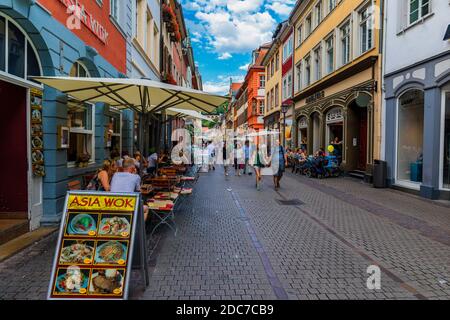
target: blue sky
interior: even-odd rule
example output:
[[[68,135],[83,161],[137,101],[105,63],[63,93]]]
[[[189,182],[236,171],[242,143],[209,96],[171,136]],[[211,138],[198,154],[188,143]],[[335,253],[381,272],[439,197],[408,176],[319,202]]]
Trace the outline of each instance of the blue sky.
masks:
[[[271,41],[272,34],[278,23],[286,19],[295,4],[295,0],[181,0],[185,19],[191,36],[196,61],[203,79],[203,87],[205,91],[218,94],[225,94],[228,90],[230,76],[235,81],[242,81],[246,73],[246,67],[251,60],[251,52],[263,43]]]

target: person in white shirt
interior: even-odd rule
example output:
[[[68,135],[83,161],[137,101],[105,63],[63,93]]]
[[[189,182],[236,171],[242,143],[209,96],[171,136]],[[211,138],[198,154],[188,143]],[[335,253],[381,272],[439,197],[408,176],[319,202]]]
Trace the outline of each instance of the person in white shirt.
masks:
[[[140,192],[141,188],[141,180],[140,176],[136,173],[137,169],[135,165],[135,160],[131,158],[123,160],[123,172],[118,172],[113,175],[110,186],[111,192],[129,193],[134,192]],[[148,207],[144,205],[144,219],[147,220],[148,214]]]
[[[210,141],[207,147],[208,156],[209,162],[208,161],[209,169],[210,171],[212,167],[213,170],[215,170],[215,165],[214,167],[216,155],[216,148],[213,142],[211,141]]]

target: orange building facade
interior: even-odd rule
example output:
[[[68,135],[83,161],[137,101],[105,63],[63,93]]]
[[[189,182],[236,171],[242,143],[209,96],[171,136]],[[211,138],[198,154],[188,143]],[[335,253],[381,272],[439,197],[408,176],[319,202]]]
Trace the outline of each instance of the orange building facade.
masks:
[[[263,119],[265,108],[265,67],[261,64],[270,47],[270,42],[269,44],[265,44],[253,51],[253,59],[246,76],[245,81],[247,89],[247,124],[249,129],[260,130],[264,129],[264,119]]]

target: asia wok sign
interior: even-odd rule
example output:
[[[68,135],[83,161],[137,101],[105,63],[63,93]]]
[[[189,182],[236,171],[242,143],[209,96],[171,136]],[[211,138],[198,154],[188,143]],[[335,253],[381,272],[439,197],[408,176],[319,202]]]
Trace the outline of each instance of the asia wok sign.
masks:
[[[84,5],[77,0],[59,0],[67,9],[66,11],[69,16],[66,22],[66,26],[71,30],[81,30],[81,22],[102,42],[106,45],[108,38],[109,34],[104,26],[100,24],[100,22],[94,18],[92,14],[86,10]]]

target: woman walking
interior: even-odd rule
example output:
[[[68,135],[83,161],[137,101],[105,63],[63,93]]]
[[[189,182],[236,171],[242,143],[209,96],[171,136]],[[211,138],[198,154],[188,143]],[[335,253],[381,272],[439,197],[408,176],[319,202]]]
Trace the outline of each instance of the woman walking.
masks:
[[[262,178],[261,171],[265,166],[264,164],[265,160],[261,150],[259,144],[257,144],[252,156],[252,162],[255,173],[256,183],[256,187],[259,192],[261,189]],[[264,145],[260,146],[263,147],[263,146]]]

